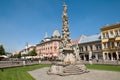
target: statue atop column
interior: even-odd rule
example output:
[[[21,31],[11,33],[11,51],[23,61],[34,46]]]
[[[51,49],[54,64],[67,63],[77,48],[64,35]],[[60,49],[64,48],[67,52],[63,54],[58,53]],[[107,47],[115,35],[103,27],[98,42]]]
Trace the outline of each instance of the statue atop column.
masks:
[[[68,63],[66,64],[70,63],[69,64],[73,63],[71,64],[75,63],[75,56],[73,54],[74,50],[73,50],[71,41],[70,36],[70,32],[68,22],[67,8],[67,6],[64,2],[63,6],[63,10],[62,19],[62,24],[63,22],[62,27],[62,33],[61,46],[60,44],[61,49],[61,53],[63,56],[64,63]]]
[[[58,62],[52,65],[48,72],[48,74],[52,74],[65,75],[77,74],[81,74],[86,72],[86,68],[85,65],[81,64],[77,64],[76,62],[76,58],[75,57],[74,52],[71,41],[70,37],[70,33],[68,23],[67,8],[67,6],[64,2],[63,9],[62,20],[63,24],[62,25],[62,36],[60,44],[60,50],[59,48],[60,52],[60,57],[61,55],[63,60],[62,62]]]
[[[63,45],[64,48],[71,48],[72,45],[71,44],[70,33],[68,23],[67,9],[67,6],[64,2],[63,9],[62,20],[63,24],[62,27],[63,25],[62,30],[62,41],[61,41]]]

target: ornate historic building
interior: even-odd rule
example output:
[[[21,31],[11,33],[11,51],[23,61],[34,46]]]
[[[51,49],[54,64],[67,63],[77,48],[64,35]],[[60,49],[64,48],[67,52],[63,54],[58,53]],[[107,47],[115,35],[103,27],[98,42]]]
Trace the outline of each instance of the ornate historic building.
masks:
[[[80,60],[80,57],[79,52],[80,54],[79,46],[79,42],[83,39],[87,37],[86,35],[83,35],[81,36],[77,39],[72,40],[72,45],[76,59],[79,60]]]
[[[31,51],[37,47],[33,45],[28,45],[28,42],[25,47],[25,48],[20,51],[21,55],[27,54]],[[18,51],[18,53],[19,53],[19,52]]]
[[[42,39],[40,43],[36,45],[36,51],[38,55],[38,56],[43,57],[48,57],[49,58],[54,57],[58,57],[59,51],[59,44],[61,39],[59,31],[56,29],[53,33],[53,34],[50,39],[47,35],[46,33],[45,37],[43,41]]]
[[[87,61],[91,59],[97,59],[95,60],[101,59],[102,55],[101,41],[101,37],[100,34],[96,34],[98,35],[94,35],[86,37],[80,40],[78,45],[79,47],[79,54],[81,59],[83,60],[87,60]]]
[[[109,25],[101,28],[101,33],[102,43],[103,57],[104,60],[116,60],[120,59],[120,24],[116,24],[112,25]]]

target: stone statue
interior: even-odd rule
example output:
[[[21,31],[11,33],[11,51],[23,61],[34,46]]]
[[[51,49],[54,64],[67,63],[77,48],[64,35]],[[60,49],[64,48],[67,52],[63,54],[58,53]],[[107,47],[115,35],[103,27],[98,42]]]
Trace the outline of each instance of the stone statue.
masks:
[[[67,13],[67,6],[64,2],[63,8],[64,6],[64,13]]]

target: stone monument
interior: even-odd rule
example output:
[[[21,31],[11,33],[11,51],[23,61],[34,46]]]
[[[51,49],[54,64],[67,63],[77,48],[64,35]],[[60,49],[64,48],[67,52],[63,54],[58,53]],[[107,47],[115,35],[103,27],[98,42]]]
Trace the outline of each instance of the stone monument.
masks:
[[[74,51],[72,47],[72,45],[70,37],[70,33],[68,23],[67,8],[67,6],[64,2],[63,6],[64,12],[63,10],[62,19],[63,24],[62,27],[63,25],[62,30],[62,36],[60,46],[60,56],[62,56],[63,60],[64,61],[52,64],[51,68],[49,69],[48,74],[52,74],[65,75],[80,74],[88,72],[86,67],[85,65],[81,63],[77,63],[76,61],[75,54],[73,53]]]

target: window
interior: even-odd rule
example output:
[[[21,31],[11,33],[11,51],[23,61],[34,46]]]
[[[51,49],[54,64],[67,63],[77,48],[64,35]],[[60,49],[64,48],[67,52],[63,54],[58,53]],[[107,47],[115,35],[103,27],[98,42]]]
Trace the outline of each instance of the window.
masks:
[[[54,50],[56,53],[57,47],[57,46],[54,46]]]
[[[118,30],[115,30],[115,36],[118,36]]]
[[[102,48],[100,43],[99,46],[100,51]]]
[[[98,45],[96,45],[96,50],[98,50]]]
[[[108,32],[106,32],[106,38],[109,38]]]
[[[104,45],[104,48],[107,48],[107,43],[102,44]]]
[[[114,42],[111,43],[112,47],[113,49],[114,47]]]
[[[110,34],[113,35],[113,31],[110,31]]]
[[[105,37],[105,33],[103,33],[103,40]]]
[[[86,52],[87,50],[87,45],[85,48]]]
[[[120,28],[119,30],[119,36],[120,34]]]
[[[50,47],[51,49],[52,51],[52,46]]]
[[[83,47],[80,47],[80,51],[82,52],[83,51]]]
[[[91,52],[93,49],[91,44],[90,47]]]
[[[104,48],[106,48],[105,42],[103,45],[104,45]]]
[[[113,31],[110,31],[110,37],[111,37],[115,36],[113,35]]]
[[[97,44],[99,45],[96,45],[96,50],[101,50],[101,44]]]
[[[107,42],[107,47],[110,48],[110,42]]]
[[[117,46],[120,47],[120,42],[117,42]]]

